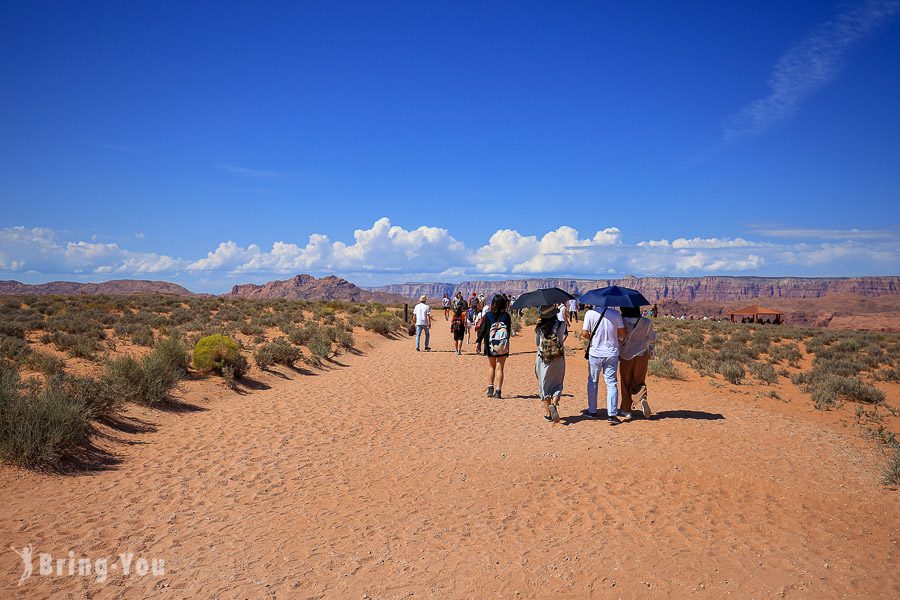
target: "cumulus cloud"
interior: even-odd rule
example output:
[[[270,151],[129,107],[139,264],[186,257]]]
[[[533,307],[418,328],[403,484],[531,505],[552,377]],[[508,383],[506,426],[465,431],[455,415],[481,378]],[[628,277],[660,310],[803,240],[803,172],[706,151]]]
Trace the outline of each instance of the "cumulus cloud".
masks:
[[[590,238],[582,239],[576,229],[565,225],[555,230],[547,233],[539,239],[535,235],[525,236],[514,230],[501,230],[492,235],[487,244],[483,246],[475,253],[474,264],[478,271],[486,273],[531,273],[536,274],[558,272],[578,272],[592,263],[594,256],[590,250],[600,247],[614,246],[621,243],[621,232],[617,227],[611,227],[598,231]]]
[[[265,248],[256,244],[241,245],[232,240],[221,242],[204,256],[190,260],[152,252],[134,252],[115,243],[64,240],[59,232],[44,228],[15,227],[0,229],[0,273],[11,273],[140,276],[148,274],[163,276],[185,272],[196,281],[228,281],[243,276],[260,280],[298,273],[336,274],[373,283],[419,280],[457,281],[466,278],[548,276],[599,277],[633,274],[640,276],[722,274],[797,275],[851,275],[896,273],[900,267],[900,238],[896,236],[865,236],[812,240],[804,237],[758,241],[741,237],[713,237],[691,236],[626,243],[619,228],[611,226],[584,234],[566,225],[540,235],[527,235],[513,229],[498,229],[482,246],[469,247],[444,228],[421,226],[411,230],[395,225],[386,217],[354,232],[352,240],[333,240],[321,233],[310,234],[304,244],[282,239]]]
[[[745,105],[727,120],[723,138],[725,142],[732,142],[757,135],[784,121],[794,114],[805,99],[834,80],[838,76],[848,50],[855,44],[871,34],[900,11],[900,3],[896,0],[868,0],[850,8],[833,19],[820,25],[804,38],[800,40],[777,60],[768,82],[769,94]]]
[[[184,261],[165,255],[127,250],[114,243],[103,243],[80,241],[60,241],[58,233],[48,228],[29,228],[18,226],[0,229],[0,271],[15,272],[71,273],[124,274],[138,275],[142,274],[175,272],[184,265]]]

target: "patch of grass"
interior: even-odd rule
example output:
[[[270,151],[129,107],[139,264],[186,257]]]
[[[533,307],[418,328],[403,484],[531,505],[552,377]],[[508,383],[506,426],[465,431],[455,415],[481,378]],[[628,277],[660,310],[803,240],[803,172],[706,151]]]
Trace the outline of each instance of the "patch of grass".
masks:
[[[841,376],[814,369],[813,371],[795,379],[800,384],[803,390],[811,395],[817,409],[824,410],[836,405],[841,400],[857,401],[870,404],[881,403],[884,399],[884,393],[877,388],[855,377]]]
[[[54,379],[44,385],[34,382],[22,385],[17,374],[14,370],[0,368],[0,454],[4,460],[19,465],[36,468],[54,467],[67,457],[89,443],[92,428],[90,422],[91,413],[83,403],[69,397],[58,379]]]
[[[895,446],[892,452],[888,463],[884,468],[882,472],[882,480],[885,485],[900,485],[900,446]]]
[[[261,346],[253,353],[254,360],[260,369],[267,369],[274,364],[280,364],[288,366],[293,366],[302,356],[302,352],[285,338],[279,338],[271,342]]]
[[[678,380],[683,380],[684,378],[677,366],[667,357],[658,357],[650,359],[648,366],[648,370],[649,374],[659,377]]]
[[[364,320],[362,324],[365,329],[385,336],[389,336],[399,330],[403,325],[402,319],[388,312],[383,312],[369,317]]]
[[[0,334],[0,359],[6,359],[16,363],[19,363],[25,360],[31,352],[27,342],[23,339],[2,334]]]
[[[151,406],[170,399],[170,394],[182,377],[178,371],[174,370],[165,358],[158,354],[151,353],[141,360],[129,356],[112,360],[107,363],[102,379],[106,387],[104,391],[113,399],[147,405]]]
[[[720,374],[730,383],[735,385],[739,385],[745,375],[745,370],[743,365],[733,360],[728,359],[724,360],[720,360],[716,365],[716,371]]]
[[[64,373],[65,369],[65,364],[63,360],[48,353],[36,351],[32,351],[29,355],[27,361],[28,366],[48,377],[60,375]]]
[[[761,382],[768,385],[777,382],[777,375],[773,366],[766,362],[754,362],[749,365],[749,370],[752,375]]]

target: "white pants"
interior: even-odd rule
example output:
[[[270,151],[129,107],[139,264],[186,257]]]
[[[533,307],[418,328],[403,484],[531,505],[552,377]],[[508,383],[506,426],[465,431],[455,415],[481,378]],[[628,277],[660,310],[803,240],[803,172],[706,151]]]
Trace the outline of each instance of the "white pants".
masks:
[[[589,356],[589,374],[587,386],[588,402],[588,412],[597,413],[598,388],[601,374],[606,384],[608,416],[616,416],[618,412],[618,394],[617,379],[618,355],[611,357],[599,357]]]

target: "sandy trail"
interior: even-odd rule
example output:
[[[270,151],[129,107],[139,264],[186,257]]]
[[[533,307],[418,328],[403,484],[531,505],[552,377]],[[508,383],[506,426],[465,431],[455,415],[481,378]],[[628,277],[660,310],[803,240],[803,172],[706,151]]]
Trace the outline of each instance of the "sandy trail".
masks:
[[[900,501],[878,483],[879,453],[854,432],[826,426],[804,414],[772,410],[756,398],[699,382],[651,381],[652,402],[659,418],[613,426],[576,417],[585,402],[586,365],[578,354],[569,356],[562,425],[544,423],[535,390],[531,336],[514,338],[503,401],[483,398],[485,358],[452,353],[448,328],[439,315],[432,337],[434,353],[415,353],[411,340],[373,340],[362,356],[339,356],[341,366],[310,376],[267,377],[271,387],[240,396],[210,384],[185,398],[207,410],[178,414],[136,410],[134,415],[157,424],[158,431],[120,436],[131,443],[115,445],[123,462],[109,470],[74,476],[49,476],[0,468],[0,597],[344,598],[530,598],[571,597],[900,598]],[[166,575],[140,577],[113,571],[104,586],[87,577],[38,577],[17,588],[22,562],[8,547],[28,544],[56,556],[114,557],[123,552],[165,560]]]

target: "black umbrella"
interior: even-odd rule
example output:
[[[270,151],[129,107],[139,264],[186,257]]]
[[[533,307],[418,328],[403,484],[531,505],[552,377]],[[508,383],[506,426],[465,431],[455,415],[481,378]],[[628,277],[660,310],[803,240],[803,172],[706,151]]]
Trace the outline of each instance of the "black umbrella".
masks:
[[[589,291],[582,295],[579,299],[580,303],[596,306],[621,307],[637,307],[651,304],[642,294],[636,290],[618,286],[610,286]]]
[[[575,298],[574,296],[557,287],[548,288],[540,289],[525,293],[518,297],[512,305],[510,309],[517,310],[529,307],[537,307],[558,304]]]

